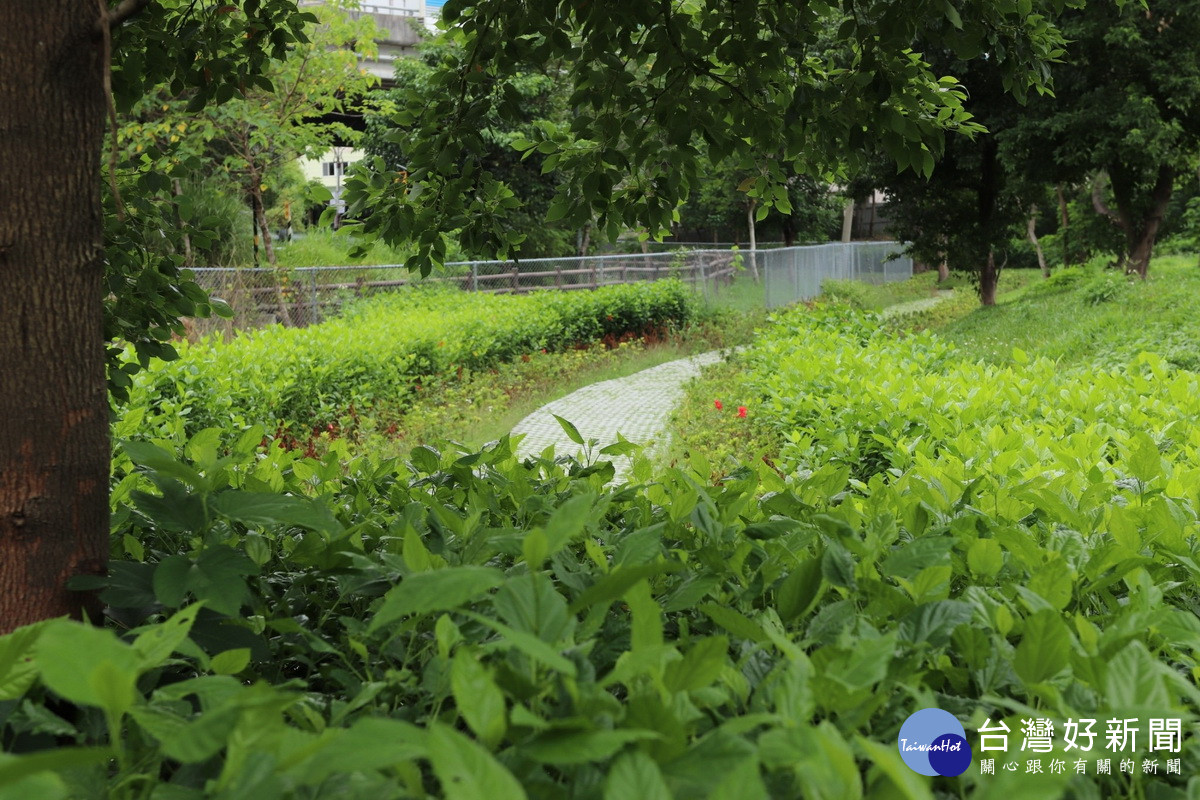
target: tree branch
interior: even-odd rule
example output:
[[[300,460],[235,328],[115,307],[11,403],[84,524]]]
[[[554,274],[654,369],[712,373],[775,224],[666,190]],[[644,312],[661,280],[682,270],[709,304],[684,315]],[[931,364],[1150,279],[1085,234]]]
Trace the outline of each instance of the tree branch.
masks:
[[[1101,172],[1096,175],[1093,181],[1091,194],[1093,207],[1098,214],[1110,220],[1114,224],[1123,229],[1125,228],[1118,214],[1111,210],[1105,202],[1103,198],[1103,191],[1108,181],[1107,173]]]
[[[148,4],[149,0],[122,0],[117,7],[108,10],[104,16],[97,23],[98,32],[105,28],[109,30],[138,13]]]

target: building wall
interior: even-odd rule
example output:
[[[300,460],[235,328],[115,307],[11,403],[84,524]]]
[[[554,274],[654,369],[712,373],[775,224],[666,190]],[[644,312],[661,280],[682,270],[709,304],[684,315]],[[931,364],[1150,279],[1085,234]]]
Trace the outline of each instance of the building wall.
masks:
[[[300,159],[299,164],[306,180],[315,180],[320,182],[328,188],[337,198],[344,180],[344,171],[352,164],[362,159],[364,155],[363,151],[356,148],[346,147],[332,147],[318,158],[312,159]],[[345,165],[340,167],[334,165]]]

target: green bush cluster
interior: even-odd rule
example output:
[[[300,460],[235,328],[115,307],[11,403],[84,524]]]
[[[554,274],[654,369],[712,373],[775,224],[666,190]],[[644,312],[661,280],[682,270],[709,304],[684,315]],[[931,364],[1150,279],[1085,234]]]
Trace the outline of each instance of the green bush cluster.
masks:
[[[157,436],[182,435],[217,426],[237,431],[259,422],[272,431],[280,427],[302,430],[320,426],[353,424],[355,416],[385,407],[398,414],[422,380],[462,370],[479,370],[541,350],[556,351],[630,333],[637,334],[687,324],[697,313],[693,294],[681,282],[671,281],[606,287],[590,292],[542,292],[521,296],[502,296],[437,289],[401,291],[362,301],[334,320],[306,328],[271,327],[227,341],[214,338],[181,350],[180,360],[161,364],[136,378],[125,420]]]

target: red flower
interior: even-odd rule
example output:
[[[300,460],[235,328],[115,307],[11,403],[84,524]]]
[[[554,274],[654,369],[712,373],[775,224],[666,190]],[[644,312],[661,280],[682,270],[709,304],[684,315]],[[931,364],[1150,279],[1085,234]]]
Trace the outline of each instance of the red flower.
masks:
[[[715,402],[714,400],[714,407],[718,410],[722,410],[723,406],[720,400],[716,400]]]
[[[738,406],[738,418],[747,418],[747,407],[743,406]]]

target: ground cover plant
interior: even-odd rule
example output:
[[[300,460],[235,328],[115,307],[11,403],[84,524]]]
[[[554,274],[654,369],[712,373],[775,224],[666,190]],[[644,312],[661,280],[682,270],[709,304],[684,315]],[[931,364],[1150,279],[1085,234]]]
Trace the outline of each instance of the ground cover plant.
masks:
[[[915,709],[937,705],[977,727],[998,717],[1019,732],[1022,718],[1196,717],[1199,640],[1196,552],[1200,378],[1151,355],[1083,381],[1046,359],[1020,356],[1011,367],[979,364],[930,332],[897,338],[872,316],[838,306],[788,311],[747,354],[748,382],[708,408],[724,424],[775,430],[784,444],[774,457],[724,474],[703,456],[658,472],[627,443],[609,450],[635,456],[632,483],[609,487],[610,464],[515,458],[506,438],[476,453],[418,447],[403,461],[354,458],[336,443],[322,460],[260,443],[265,429],[251,426],[233,441],[216,428],[176,442],[124,444],[113,469],[113,569],[100,583],[113,631],[55,620],[0,638],[0,735],[11,755],[0,763],[0,785],[19,796],[588,798],[950,796],[1187,797],[1186,780],[1200,765],[1200,746],[1184,737],[1181,775],[1097,775],[1097,752],[1043,754],[1090,762],[1086,772],[923,778],[904,767],[893,744],[901,723]],[[82,647],[92,656],[84,669],[63,655]]]
[[[1028,353],[1039,353],[1066,365],[1104,364],[1115,365],[1126,363],[1143,351],[1157,352],[1175,366],[1200,371],[1200,323],[1195,312],[1195,299],[1200,290],[1200,275],[1193,255],[1155,258],[1152,271],[1144,281],[1129,281],[1117,270],[1105,269],[1103,258],[1086,266],[1057,270],[1047,282],[1037,281],[1020,295],[1020,302],[1004,303],[989,312],[968,315],[941,330],[942,336],[992,363],[1010,363],[1014,346]]]
[[[182,346],[179,360],[162,363],[136,377],[121,425],[151,437],[189,436],[207,427],[224,426],[236,431],[258,423],[272,435],[304,442],[314,430],[343,431],[355,429],[366,418],[383,430],[396,421],[428,382],[485,370],[520,358],[605,341],[611,344],[645,335],[662,337],[694,320],[699,311],[693,292],[677,280],[606,287],[593,292],[544,292],[516,297],[423,288],[373,297],[352,306],[337,319],[302,329],[275,326],[226,341],[214,337],[192,346]]]

